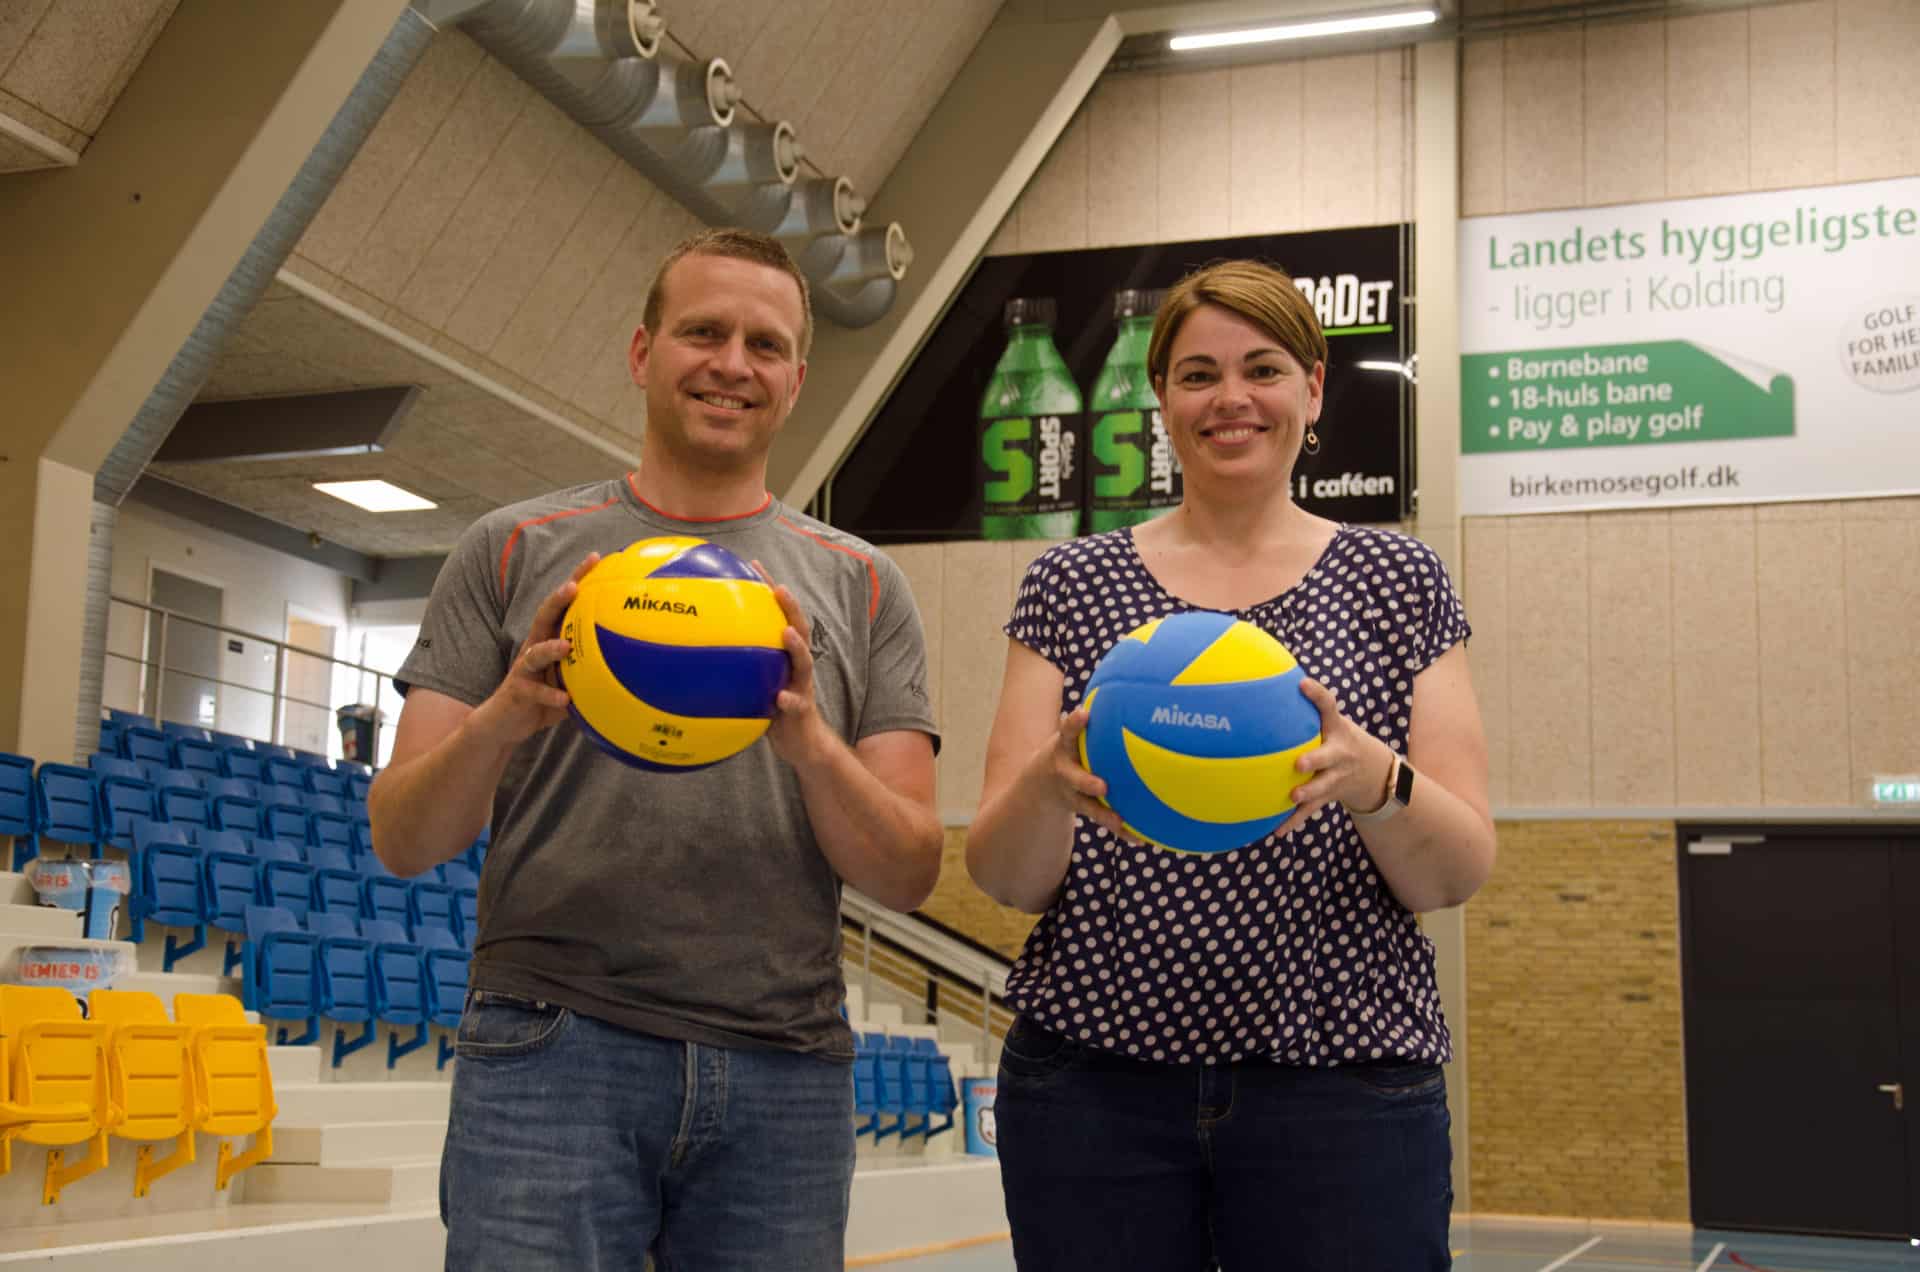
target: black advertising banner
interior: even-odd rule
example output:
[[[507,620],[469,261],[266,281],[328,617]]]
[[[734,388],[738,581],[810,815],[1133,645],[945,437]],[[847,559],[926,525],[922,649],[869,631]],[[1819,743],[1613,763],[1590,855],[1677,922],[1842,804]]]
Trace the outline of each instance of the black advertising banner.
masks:
[[[1062,538],[1139,522],[1178,503],[1181,479],[1144,371],[1145,346],[1161,291],[1209,260],[1261,259],[1288,271],[1314,302],[1331,347],[1317,453],[1296,463],[1294,499],[1309,511],[1343,522],[1388,523],[1408,515],[1412,486],[1412,335],[1403,302],[1411,269],[1411,226],[1387,226],[1000,257],[983,260],[833,477],[816,509],[833,524],[878,544],[980,538]]]

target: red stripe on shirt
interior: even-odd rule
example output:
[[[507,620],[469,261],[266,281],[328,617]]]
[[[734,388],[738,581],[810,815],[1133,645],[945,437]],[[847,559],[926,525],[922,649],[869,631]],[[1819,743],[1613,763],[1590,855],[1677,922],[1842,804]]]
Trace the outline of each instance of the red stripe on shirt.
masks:
[[[869,579],[870,589],[869,622],[873,622],[876,617],[879,598],[879,585],[877,569],[871,556],[829,541],[793,523],[784,517],[778,517],[779,524],[829,549],[842,552],[854,557],[865,564]]]
[[[645,507],[663,517],[673,520],[699,524],[732,521],[754,516],[765,510],[773,500],[770,492],[765,493],[761,504],[748,512],[719,517],[689,517],[660,508],[649,501],[638,491],[634,472],[629,472],[626,477],[629,488],[636,499]]]
[[[601,510],[613,505],[618,499],[617,495],[600,504],[589,507],[555,512],[521,522],[514,527],[502,551],[499,564],[499,582],[501,598],[504,603],[507,589],[506,581],[509,559],[523,530],[563,518]]]

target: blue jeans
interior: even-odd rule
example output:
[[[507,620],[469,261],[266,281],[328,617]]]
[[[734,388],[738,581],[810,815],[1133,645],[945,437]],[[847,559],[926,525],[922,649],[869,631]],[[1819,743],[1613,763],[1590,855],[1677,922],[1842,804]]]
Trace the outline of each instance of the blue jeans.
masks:
[[[650,1253],[659,1272],[841,1271],[854,1156],[851,1065],[792,1052],[718,1048],[635,1033],[554,1005],[486,991],[471,991],[461,1025],[441,1183],[449,1272],[547,1272],[639,1272]]]
[[[1313,1069],[1254,1062],[1215,1066],[1139,1062],[1055,1035],[1020,1018],[1005,1040],[995,1106],[1002,1173],[1016,1261],[1022,1272],[1078,1272],[1098,1268],[1138,1268],[1166,1272],[1200,1272],[1217,1264],[1225,1272],[1422,1272],[1450,1267],[1451,1156],[1444,1079],[1437,1065],[1376,1064]]]

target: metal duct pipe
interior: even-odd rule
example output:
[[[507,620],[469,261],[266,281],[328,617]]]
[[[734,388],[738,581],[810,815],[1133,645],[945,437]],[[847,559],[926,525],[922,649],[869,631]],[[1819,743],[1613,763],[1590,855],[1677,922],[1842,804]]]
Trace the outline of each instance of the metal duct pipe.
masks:
[[[843,327],[858,328],[871,324],[887,312],[896,297],[898,286],[912,262],[912,249],[900,224],[894,221],[883,227],[869,227],[842,239],[844,249],[832,271],[814,291],[814,309]]]
[[[656,95],[659,66],[653,61],[666,27],[649,0],[489,0],[460,14],[441,17],[441,23],[460,21],[469,35],[570,116],[589,127],[624,117],[642,108]]]
[[[731,222],[763,233],[773,230],[785,217],[793,199],[792,186],[797,179],[803,152],[790,124],[781,120],[774,124],[746,125],[729,130],[726,156],[706,184],[714,199],[727,206]]]
[[[787,123],[734,126],[741,94],[725,61],[688,62],[659,53],[665,23],[649,0],[412,0],[441,25],[458,24],[488,52],[592,132],[612,150],[709,225],[738,224],[782,239],[817,291],[834,292],[822,312],[846,314],[864,325],[884,313],[910,254],[896,225],[843,264],[866,207],[845,178],[798,181],[801,147]]]
[[[116,510],[209,376],[234,326],[254,308],[433,38],[433,25],[411,9],[404,10],[282,197],[95,476],[95,502]],[[78,714],[77,748],[82,755],[96,746],[102,676],[83,673]],[[107,588],[89,583],[82,639],[84,651],[104,653],[108,614]],[[101,515],[97,505],[90,553],[110,559],[114,517]]]

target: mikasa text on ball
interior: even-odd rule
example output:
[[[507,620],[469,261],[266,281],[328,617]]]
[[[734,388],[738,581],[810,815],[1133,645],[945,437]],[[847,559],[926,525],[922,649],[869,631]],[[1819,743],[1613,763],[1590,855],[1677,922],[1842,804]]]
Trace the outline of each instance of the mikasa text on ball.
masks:
[[[1296,769],[1297,758],[1321,744],[1318,711],[1299,688],[1304,674],[1289,651],[1263,629],[1223,613],[1194,611],[1149,622],[1127,634],[1100,660],[1083,696],[1090,718],[1080,741],[1081,761],[1108,785],[1106,800],[1135,836],[1158,846],[1191,853],[1222,852],[1254,843],[1276,829],[1294,809],[1294,789],[1312,776]]]
[[[560,666],[561,683],[570,696],[569,711],[592,740],[611,755],[633,766],[660,771],[689,771],[717,763],[745,749],[765,733],[791,669],[781,639],[788,622],[771,589],[741,558],[717,544],[693,537],[662,537],[639,541],[596,564],[581,581],[560,630],[572,647]]]

